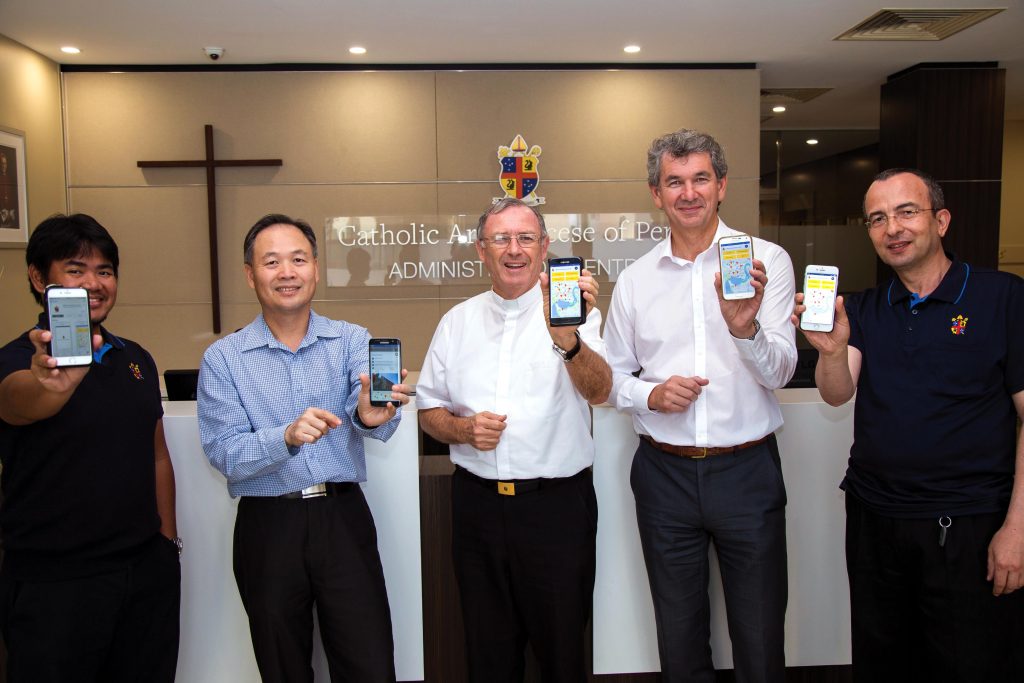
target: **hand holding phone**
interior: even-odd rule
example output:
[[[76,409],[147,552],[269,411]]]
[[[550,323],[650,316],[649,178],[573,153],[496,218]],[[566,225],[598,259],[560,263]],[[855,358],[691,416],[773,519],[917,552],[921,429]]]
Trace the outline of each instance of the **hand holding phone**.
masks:
[[[586,304],[579,284],[583,269],[583,263],[581,257],[565,257],[548,259],[549,318],[551,327],[566,326],[579,326],[586,322],[587,313]]]
[[[725,300],[733,300],[754,298],[755,294],[751,273],[753,266],[753,238],[748,235],[723,236],[718,243],[722,289],[722,295]]]
[[[396,338],[372,338],[369,343],[370,405],[379,407],[389,405],[400,406],[401,402],[392,398],[392,386],[402,383],[401,372],[402,367],[401,356],[401,341]]]
[[[803,304],[805,308],[800,318],[800,328],[806,331],[829,332],[833,330],[835,315],[835,307],[838,290],[838,268],[834,266],[818,265],[808,265],[805,270],[803,290]]]
[[[84,288],[74,288],[52,285],[47,287],[44,293],[44,302],[46,326],[52,335],[48,345],[48,354],[55,359],[58,367],[88,366],[92,363],[93,355],[92,332],[88,294]]]

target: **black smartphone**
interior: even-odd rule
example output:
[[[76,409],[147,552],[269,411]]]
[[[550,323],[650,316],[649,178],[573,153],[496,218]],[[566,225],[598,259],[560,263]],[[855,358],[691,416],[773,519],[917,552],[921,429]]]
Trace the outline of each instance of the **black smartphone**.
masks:
[[[392,399],[392,386],[401,383],[401,341],[396,338],[371,338],[369,342],[369,360],[370,392],[371,406],[384,406],[390,403],[396,406],[400,406],[402,402]]]
[[[583,268],[582,258],[578,257],[565,257],[548,259],[550,325],[555,326],[578,326],[586,322],[586,307],[579,284]]]
[[[47,329],[53,334],[48,349],[49,355],[56,358],[58,367],[86,366],[92,364],[92,338],[88,292],[83,288],[73,288],[51,285],[44,291],[44,301]]]

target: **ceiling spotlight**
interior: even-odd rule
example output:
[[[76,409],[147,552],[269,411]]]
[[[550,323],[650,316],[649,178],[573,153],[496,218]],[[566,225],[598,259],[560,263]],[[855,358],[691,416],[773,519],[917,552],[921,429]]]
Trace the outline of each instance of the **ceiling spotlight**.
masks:
[[[628,45],[622,49],[624,52],[630,54],[635,54],[641,52],[641,47],[638,45]]]
[[[773,113],[782,113],[786,111],[787,110],[785,106],[781,105],[777,105],[772,108]]]
[[[358,46],[354,46],[349,48],[349,53],[356,55],[361,55],[366,53],[367,51],[365,47]]]
[[[78,54],[82,51],[78,48],[73,46],[64,46],[60,48],[63,53],[70,54]]]
[[[811,145],[817,145],[819,141],[816,139],[812,138],[806,140],[806,144]]]

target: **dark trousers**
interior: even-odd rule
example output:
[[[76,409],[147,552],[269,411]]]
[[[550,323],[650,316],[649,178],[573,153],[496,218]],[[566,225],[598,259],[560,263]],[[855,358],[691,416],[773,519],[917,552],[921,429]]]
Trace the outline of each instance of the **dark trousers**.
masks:
[[[597,504],[590,469],[551,487],[513,496],[498,496],[495,484],[485,489],[460,467],[452,480],[453,558],[465,626],[469,680],[478,683],[517,683],[524,679],[526,642],[530,642],[544,682],[580,683],[586,681],[585,630],[591,611],[595,574]]]
[[[356,486],[341,495],[300,500],[243,496],[239,504],[234,536],[234,570],[239,592],[248,617],[257,664],[264,682],[297,683],[313,681],[312,658],[313,610],[315,606],[332,682],[370,683],[395,681],[395,675],[391,618],[373,519],[360,487]]]
[[[12,683],[171,683],[175,678],[178,650],[180,595],[180,568],[176,546],[164,537],[159,536],[148,543],[142,554],[130,567],[114,572],[74,579],[50,581],[20,580],[0,572],[0,624],[8,651],[7,682]]]
[[[986,580],[988,544],[1004,520],[1005,513],[971,515],[952,518],[943,547],[939,545],[939,516],[931,519],[900,519],[875,514],[853,495],[847,494],[846,550],[851,599],[853,672],[855,681],[879,683],[900,681],[1020,683],[1024,678],[1024,591],[998,597],[992,596],[992,584]]]
[[[733,454],[691,460],[662,452],[641,439],[632,464],[631,483],[636,502],[637,521],[654,603],[662,680],[674,682],[713,682],[715,678],[710,646],[709,543],[713,542],[719,559],[737,682],[763,683],[784,681],[784,626],[788,587],[785,515],[786,496],[775,438]]]

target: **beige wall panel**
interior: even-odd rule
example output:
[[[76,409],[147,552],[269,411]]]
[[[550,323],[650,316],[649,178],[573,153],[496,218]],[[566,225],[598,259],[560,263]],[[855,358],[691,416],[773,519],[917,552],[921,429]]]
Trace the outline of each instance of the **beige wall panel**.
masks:
[[[1000,269],[1020,274],[1024,272],[1024,194],[1020,190],[1024,185],[1024,120],[1007,120],[1004,125],[1002,182],[999,250]]]
[[[162,187],[158,188],[82,188],[70,190],[70,203],[73,211],[90,214],[106,227],[118,244],[121,265],[119,275],[119,304],[208,304],[210,300],[208,235],[205,187]]]
[[[30,231],[48,215],[66,211],[60,97],[60,76],[57,64],[0,34],[0,121],[0,126],[24,132],[25,138],[28,225]],[[26,277],[24,245],[0,245],[0,344],[4,344],[33,325],[40,310],[29,292]]]
[[[216,154],[219,159],[282,158],[283,168],[258,173],[276,183],[387,181],[433,179],[436,170],[433,72],[323,73],[252,72],[179,73],[66,73],[70,185],[126,185],[182,181],[188,170],[138,170],[137,160],[183,160],[204,158],[203,125],[214,125]],[[230,174],[257,172],[225,170],[225,181],[235,180]]]
[[[119,244],[122,263],[122,303],[189,303],[210,301],[206,198],[206,188],[193,186],[149,188],[78,188],[71,191],[72,210],[90,213],[109,229]],[[242,253],[243,238],[252,224],[267,212],[283,213],[309,221],[321,240],[325,218],[340,215],[382,215],[433,214],[436,206],[435,187],[427,184],[394,185],[218,187],[218,224],[222,303],[249,301],[251,293],[245,281]],[[318,296],[326,296],[323,272]]]
[[[314,309],[319,313],[335,319],[342,319],[366,327],[373,336],[397,337],[402,340],[403,365],[406,369],[418,371],[421,367],[428,347],[441,316],[439,301],[435,299],[403,302],[314,302]]]
[[[642,212],[651,210],[653,206],[647,184],[642,180],[615,182],[545,182],[543,177],[538,187],[538,195],[545,197],[545,204],[539,207],[543,213],[575,213],[583,211],[590,213],[613,212]],[[493,199],[501,195],[501,189],[496,181],[491,183],[460,183],[442,184],[437,187],[439,214],[467,213],[476,217],[492,204]]]
[[[542,146],[539,168],[540,178],[561,179],[646,178],[646,151],[653,137],[685,126],[708,131],[724,145],[733,175],[756,178],[758,165],[759,94],[760,76],[757,70],[672,71],[494,72],[437,73],[439,175],[440,179],[484,179],[498,176],[497,147],[508,144],[518,132],[529,144]]]
[[[139,343],[153,355],[159,370],[197,368],[204,350],[217,338],[211,331],[209,306],[193,304],[125,304],[120,298],[105,326],[113,333]]]

